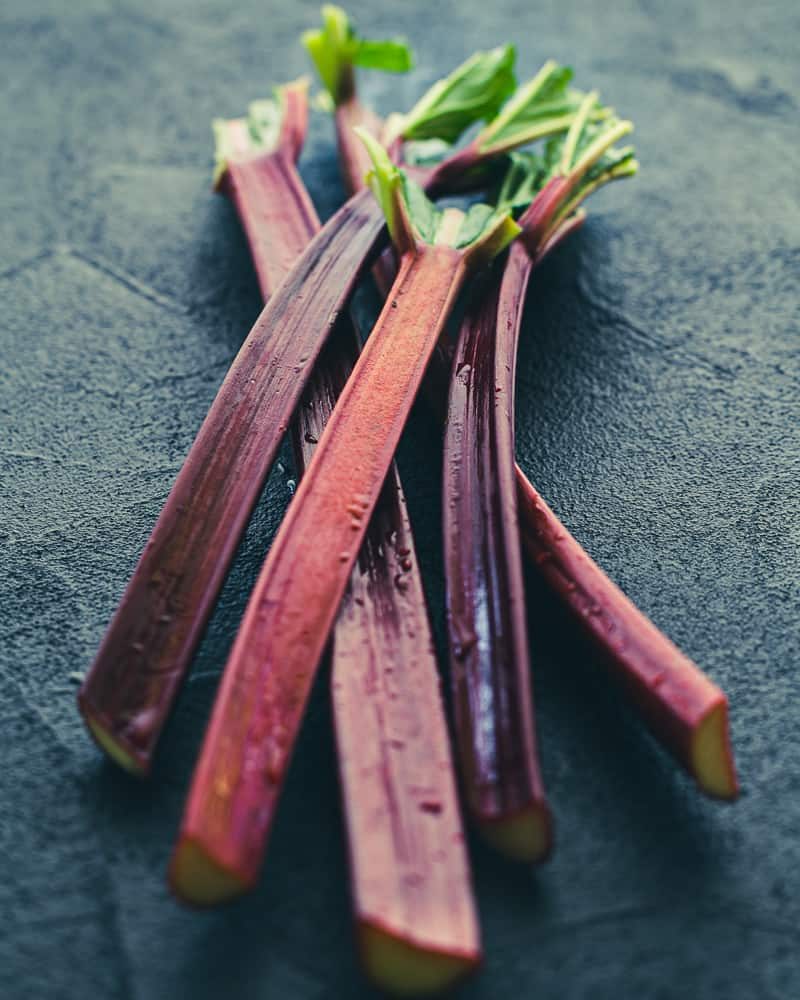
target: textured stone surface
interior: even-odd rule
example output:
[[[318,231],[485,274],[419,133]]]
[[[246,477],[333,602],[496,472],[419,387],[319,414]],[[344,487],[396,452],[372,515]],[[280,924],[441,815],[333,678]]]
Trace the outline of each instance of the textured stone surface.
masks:
[[[534,279],[519,372],[519,461],[576,535],[642,607],[728,690],[744,796],[733,809],[703,801],[620,705],[595,661],[532,579],[529,599],[543,765],[557,819],[558,853],[542,872],[518,872],[473,845],[487,967],[462,993],[469,998],[788,998],[800,995],[800,747],[797,735],[800,520],[800,364],[797,286],[800,222],[797,176],[800,13],[793,2],[588,4],[575,1],[491,4],[438,4],[351,5],[364,29],[406,31],[417,44],[419,68],[410,79],[364,79],[364,91],[382,111],[409,104],[424,84],[476,46],[517,40],[524,72],[551,55],[569,62],[637,123],[642,178],[598,196],[590,223]],[[0,994],[4,1000],[290,998],[298,1000],[368,996],[355,967],[327,698],[319,684],[298,748],[262,885],[252,898],[216,914],[185,913],[166,894],[163,871],[214,686],[257,568],[288,499],[288,461],[270,480],[166,738],[151,785],[137,785],[101,763],[76,717],[73,672],[85,670],[178,466],[259,303],[243,240],[230,207],[209,193],[211,116],[239,113],[250,98],[307,69],[295,36],[316,17],[316,4],[5,0],[0,15],[5,140],[0,149],[0,474],[4,488],[0,524],[0,874]],[[422,413],[414,419],[400,457],[437,625],[441,636],[438,446]],[[324,216],[341,197],[328,122],[317,119],[303,162],[304,174]]]

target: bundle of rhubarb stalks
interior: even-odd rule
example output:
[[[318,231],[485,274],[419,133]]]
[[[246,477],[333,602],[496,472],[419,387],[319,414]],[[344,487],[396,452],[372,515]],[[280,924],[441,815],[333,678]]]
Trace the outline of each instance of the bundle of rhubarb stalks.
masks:
[[[349,201],[322,227],[296,168],[308,122],[307,81],[292,82],[250,106],[245,118],[215,121],[216,189],[230,198],[241,221],[266,305],[241,347],[191,448],[79,693],[80,710],[99,747],[125,770],[145,777],[247,523],[285,434],[293,438],[300,482],[250,597],[224,671],[191,785],[168,873],[178,898],[201,907],[222,903],[250,890],[257,881],[308,696],[330,640],[331,693],[357,938],[366,973],[387,991],[410,996],[445,988],[477,966],[482,951],[461,812],[495,850],[520,862],[542,862],[552,849],[553,829],[538,760],[523,583],[523,551],[579,629],[588,635],[645,725],[709,796],[731,800],[737,793],[725,695],[625,597],[566,530],[514,461],[514,368],[527,285],[533,268],[585,221],[584,201],[596,188],[637,172],[633,148],[623,142],[633,127],[591,92],[574,88],[570,69],[549,61],[528,82],[517,83],[512,46],[477,53],[427,90],[409,111],[381,118],[358,99],[355,68],[403,73],[413,65],[406,42],[364,40],[339,8],[324,7],[322,27],[302,36],[325,90]],[[393,455],[418,394],[443,428],[443,534],[449,649],[447,714],[408,512]],[[373,279],[385,302],[372,330],[357,330],[348,305],[359,283]],[[447,322],[462,299],[458,329]]]

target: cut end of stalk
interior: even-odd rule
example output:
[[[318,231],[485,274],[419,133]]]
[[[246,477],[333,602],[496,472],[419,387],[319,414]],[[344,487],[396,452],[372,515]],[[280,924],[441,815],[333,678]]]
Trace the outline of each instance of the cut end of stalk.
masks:
[[[169,883],[174,894],[180,901],[195,907],[208,907],[227,902],[243,894],[249,888],[243,880],[214,861],[199,843],[187,837],[182,837],[177,846],[170,866]]]
[[[481,819],[478,823],[478,828],[485,841],[499,853],[514,861],[531,864],[540,863],[547,859],[552,849],[552,817],[546,805],[534,803],[516,815],[499,819]]]
[[[727,702],[723,701],[708,712],[692,735],[691,756],[692,773],[702,791],[715,798],[732,801],[738,796],[739,788],[730,741]]]
[[[449,989],[477,968],[481,959],[480,953],[458,954],[428,947],[400,937],[384,928],[362,921],[358,927],[358,936],[363,968],[366,974],[377,987],[388,994],[400,997],[431,995]]]
[[[148,768],[144,761],[139,759],[126,747],[120,742],[95,718],[91,714],[83,704],[81,710],[90,733],[97,744],[107,757],[128,773],[137,777],[143,777],[147,774]]]

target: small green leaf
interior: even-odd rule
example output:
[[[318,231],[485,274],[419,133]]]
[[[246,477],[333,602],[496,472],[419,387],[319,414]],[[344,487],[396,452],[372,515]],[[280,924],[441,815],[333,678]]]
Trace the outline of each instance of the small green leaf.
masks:
[[[322,7],[322,28],[303,32],[301,40],[312,59],[322,82],[334,102],[338,103],[346,98],[352,85],[352,69],[354,65],[398,73],[405,72],[413,67],[413,56],[405,39],[370,40],[359,37],[342,8],[329,4]]]
[[[563,142],[560,170],[566,176],[574,165],[579,148],[585,144],[585,138],[592,113],[598,102],[597,92],[593,91],[585,96],[575,114]]]
[[[481,236],[495,213],[495,209],[491,206],[483,203],[479,203],[471,205],[465,215],[458,233],[455,244],[456,248],[463,248],[472,244]]]
[[[313,61],[322,82],[334,101],[338,102],[343,74],[351,64],[350,52],[352,31],[347,15],[343,9],[333,5],[324,5],[321,11],[323,23],[322,28],[304,32],[301,37],[301,41]]]
[[[406,139],[440,139],[450,143],[455,142],[464,131],[477,121],[490,121],[515,88],[514,69],[515,49],[509,45],[484,52],[477,52],[448,76],[436,82],[406,115],[398,116],[391,138],[401,136]]]
[[[354,64],[364,68],[377,69],[385,72],[404,73],[412,69],[414,64],[413,55],[406,41],[401,38],[383,40],[374,40],[358,39],[357,45],[353,59]]]
[[[504,250],[521,232],[521,228],[508,213],[494,210],[487,215],[483,212],[483,225],[480,230],[466,246],[466,262],[474,269],[483,267]],[[476,212],[475,220],[482,219]],[[467,226],[469,216],[463,225]]]
[[[494,200],[498,208],[513,214],[527,207],[542,187],[547,178],[548,171],[543,157],[530,152],[513,152],[510,156],[510,164],[501,182],[499,190]]]
[[[566,134],[551,139],[545,146],[542,158],[543,174],[540,184],[543,188],[551,180],[562,179],[555,189],[557,198],[550,197],[546,204],[534,202],[530,212],[525,214],[522,221],[526,229],[526,240],[533,241],[540,250],[556,232],[558,227],[570,219],[584,200],[601,186],[611,181],[634,175],[638,169],[633,146],[616,147],[615,143],[633,130],[631,121],[617,119],[610,111],[598,103],[597,93],[589,93],[583,100]]]
[[[551,60],[546,62],[533,79],[522,85],[506,103],[496,116],[481,132],[475,140],[477,148],[483,153],[499,153],[530,142],[541,137],[567,129],[583,95],[569,89],[568,85],[572,78],[572,70]]]
[[[434,243],[438,227],[442,214],[428,198],[422,188],[402,171],[400,171],[403,181],[403,193],[410,219],[422,240],[429,244]]]

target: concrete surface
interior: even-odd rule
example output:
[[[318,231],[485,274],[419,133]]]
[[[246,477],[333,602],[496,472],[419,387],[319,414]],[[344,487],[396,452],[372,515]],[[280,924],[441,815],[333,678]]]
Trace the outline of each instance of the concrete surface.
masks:
[[[733,809],[704,801],[621,706],[595,660],[532,580],[529,597],[543,765],[557,821],[557,853],[541,872],[516,871],[472,845],[488,961],[464,998],[790,999],[800,995],[800,747],[797,740],[800,517],[800,354],[798,350],[800,9],[789,0],[766,2],[474,3],[350,4],[365,32],[405,31],[417,45],[419,69],[407,79],[364,77],[363,90],[381,111],[409,105],[424,85],[476,47],[514,39],[525,74],[553,55],[635,121],[642,176],[596,198],[590,223],[543,268],[533,283],[519,374],[519,461],[576,535],[628,593],[728,691],[743,796]],[[167,896],[163,873],[214,686],[253,578],[289,496],[289,464],[273,473],[164,744],[151,785],[137,785],[101,762],[76,716],[74,673],[85,670],[185,452],[260,301],[232,208],[209,192],[212,116],[236,114],[271,85],[307,70],[296,35],[316,19],[316,3],[5,0],[0,11],[3,141],[0,145],[0,475],[3,484],[0,520],[0,994],[5,1000],[332,999],[370,996],[358,975],[351,943],[345,866],[327,699],[319,684],[295,759],[262,884],[254,897],[217,914],[186,913]],[[442,596],[437,442],[419,413],[400,454],[439,636]],[[303,162],[304,177],[325,216],[341,198],[329,122],[317,115]]]

